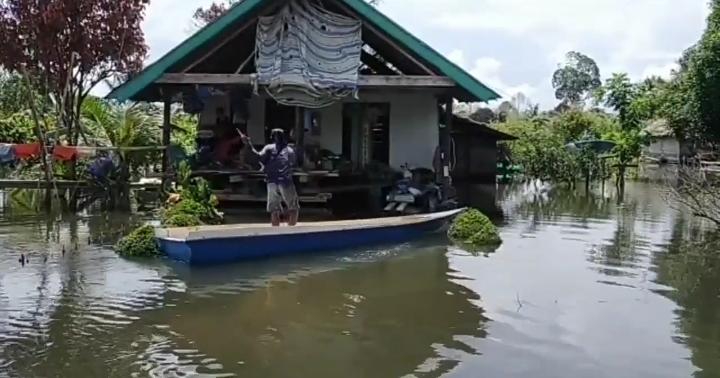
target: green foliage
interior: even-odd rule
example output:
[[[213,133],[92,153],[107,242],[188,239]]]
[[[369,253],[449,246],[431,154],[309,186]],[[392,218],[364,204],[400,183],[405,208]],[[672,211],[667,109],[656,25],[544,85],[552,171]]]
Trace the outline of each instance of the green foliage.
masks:
[[[27,99],[25,86],[22,79],[19,75],[12,75],[4,72],[0,72],[0,114],[9,114],[18,113],[26,110],[27,104]]]
[[[687,101],[691,103],[697,113],[697,117],[700,122],[700,135],[705,134],[706,138],[715,141],[720,141],[720,99],[720,0],[711,0],[711,12],[708,18],[706,30],[694,49],[689,53],[688,68],[684,74],[689,83]]]
[[[130,234],[119,241],[115,247],[116,252],[122,256],[127,257],[155,257],[161,255],[156,241],[154,227],[150,225],[145,225],[135,230]]]
[[[601,172],[599,158],[591,151],[572,152],[566,147],[567,143],[585,139],[594,139],[617,129],[617,124],[612,118],[599,113],[572,110],[550,117],[540,116],[528,119],[515,119],[496,125],[497,128],[519,138],[510,144],[510,148],[513,162],[522,166],[525,175],[529,177],[573,184],[580,179],[585,179],[588,174],[594,179],[598,179]]]
[[[171,221],[174,218],[178,216],[189,216],[195,218],[200,222],[204,224],[219,224],[222,220],[214,206],[198,202],[192,199],[187,198],[163,210],[161,214],[162,223],[165,225],[172,226]]]
[[[186,162],[183,162],[179,165],[177,174],[178,178],[178,182],[181,188],[180,194],[182,199],[189,199],[199,203],[206,204],[213,209],[218,205],[218,201],[208,183],[205,179],[198,177],[192,177],[192,172],[189,166]]]
[[[618,121],[621,129],[626,130],[634,129],[640,126],[640,119],[635,102],[638,97],[638,93],[637,89],[632,83],[626,73],[615,73],[611,78],[607,80],[604,86],[600,88],[597,94],[598,99],[606,106],[617,112],[618,116]]]
[[[604,136],[605,139],[615,142],[616,146],[613,151],[620,165],[627,165],[640,156],[642,150],[642,146],[647,143],[647,137],[638,129],[624,129],[614,131]]]
[[[624,185],[626,167],[641,155],[642,147],[647,141],[641,128],[647,117],[652,117],[661,106],[655,103],[654,94],[655,88],[659,87],[658,83],[647,82],[637,85],[632,83],[627,74],[615,74],[608,80],[603,88],[598,93],[598,99],[618,113],[619,129],[607,133],[603,137],[616,143],[616,146],[613,151],[617,161],[617,182],[621,189]]]
[[[550,122],[552,126],[566,144],[575,141],[599,138],[605,133],[616,128],[616,123],[610,118],[603,114],[599,114],[594,112],[588,112],[575,109],[572,109],[562,113]]]
[[[17,112],[4,116],[0,112],[0,143],[25,143],[37,140],[35,132],[35,126],[30,115],[26,112]]]
[[[162,210],[161,215],[161,221],[164,226],[171,227],[192,227],[207,224],[217,224],[222,222],[222,218],[216,209],[217,201],[210,190],[206,181],[198,178],[192,178],[188,165],[182,164],[178,174],[182,189],[180,193],[180,201]],[[143,226],[132,233],[117,244],[116,251],[123,256],[130,257],[149,257],[159,255],[155,239],[153,226]]]
[[[190,115],[185,113],[174,113],[172,119],[172,124],[174,125],[171,142],[182,147],[184,151],[187,155],[193,155],[196,151],[196,143],[198,124],[197,116]]]
[[[161,117],[158,110],[152,106],[136,104],[120,104],[95,98],[89,98],[84,101],[82,109],[82,124],[87,134],[92,135],[98,144],[116,147],[140,147],[155,146],[160,144]],[[157,161],[161,154],[157,151],[120,151],[120,158],[130,173],[137,174],[138,169],[151,161]]]
[[[222,217],[217,210],[218,200],[214,195],[207,181],[201,178],[196,177],[192,177],[192,173],[188,165],[184,162],[180,164],[177,174],[180,189],[179,193],[181,200],[177,203],[164,210],[162,214],[163,223],[169,223],[170,219],[178,215],[188,215],[196,218],[204,224],[218,224],[222,222]]]
[[[556,98],[566,104],[571,105],[581,104],[584,99],[593,91],[601,85],[599,68],[593,59],[579,52],[571,51],[566,54],[566,63],[554,72],[552,79],[552,84],[555,89]]]
[[[461,244],[473,246],[496,245],[502,243],[498,230],[488,217],[478,210],[471,209],[464,212],[455,218],[448,232],[449,238],[455,242]]]
[[[170,227],[193,227],[203,225],[198,216],[193,214],[183,213],[176,213],[164,221],[164,225]]]
[[[692,88],[692,83],[687,74],[679,73],[659,91],[659,108],[656,117],[665,119],[676,135],[681,138],[692,141],[702,141],[707,139],[700,122],[697,107]]]

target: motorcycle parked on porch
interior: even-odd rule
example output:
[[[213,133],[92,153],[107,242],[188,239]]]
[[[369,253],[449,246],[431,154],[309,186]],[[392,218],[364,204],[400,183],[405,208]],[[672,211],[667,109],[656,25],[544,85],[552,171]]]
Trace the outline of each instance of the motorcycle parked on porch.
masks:
[[[406,165],[402,167],[403,171],[403,179],[397,182],[386,198],[387,205],[384,210],[387,212],[394,212],[402,214],[432,213],[438,211],[441,206],[442,196],[441,187],[437,185],[435,171],[425,168],[418,168],[410,169]]]

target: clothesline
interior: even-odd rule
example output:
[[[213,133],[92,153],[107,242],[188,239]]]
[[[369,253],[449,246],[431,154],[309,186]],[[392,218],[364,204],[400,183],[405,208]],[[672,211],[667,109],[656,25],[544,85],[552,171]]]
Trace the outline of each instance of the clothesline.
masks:
[[[61,145],[44,145],[45,152],[51,154],[55,160],[64,161],[71,161],[80,158],[91,158],[96,156],[99,151],[118,151],[122,152],[143,151],[163,151],[169,147],[163,146],[145,146],[123,147],[67,146]],[[40,157],[43,149],[40,143],[19,144],[5,143],[0,143],[0,164],[6,163],[10,163],[16,160],[30,160]]]

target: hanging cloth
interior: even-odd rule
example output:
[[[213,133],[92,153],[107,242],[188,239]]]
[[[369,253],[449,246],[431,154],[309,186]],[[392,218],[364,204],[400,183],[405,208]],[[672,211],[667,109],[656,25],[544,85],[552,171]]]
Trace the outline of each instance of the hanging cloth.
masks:
[[[14,146],[15,154],[18,159],[33,159],[39,157],[41,153],[42,148],[40,143],[34,143],[30,144],[18,144]]]
[[[112,173],[115,168],[115,165],[111,157],[106,156],[104,157],[100,157],[90,164],[88,170],[91,176],[96,179],[101,180],[106,178]]]
[[[97,154],[97,148],[93,147],[78,147],[76,148],[77,152],[77,158],[88,158],[95,157]]]
[[[4,164],[14,162],[15,158],[14,146],[10,144],[0,144],[0,164]]]
[[[267,85],[266,90],[270,96],[283,105],[313,108],[325,107],[350,95],[357,92],[359,70],[361,66],[362,38],[362,23],[358,20],[330,12],[306,0],[291,0],[276,15],[259,18],[256,36],[256,70],[258,74],[257,80],[259,84]]]
[[[76,159],[78,155],[77,147],[70,147],[59,145],[55,145],[53,148],[53,159],[60,161],[72,161]]]

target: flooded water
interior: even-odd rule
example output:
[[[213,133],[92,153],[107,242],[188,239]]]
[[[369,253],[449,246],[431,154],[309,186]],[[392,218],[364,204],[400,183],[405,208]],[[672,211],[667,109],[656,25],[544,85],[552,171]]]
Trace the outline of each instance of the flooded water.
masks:
[[[120,215],[56,218],[47,219],[14,205],[0,214],[0,376],[25,377],[170,377],[181,376],[318,377],[720,377],[720,262],[703,240],[711,237],[702,223],[670,208],[651,184],[633,184],[621,205],[614,196],[557,191],[531,196],[525,189],[469,190],[462,194],[490,207],[495,197],[499,205],[487,211],[500,217],[503,246],[493,253],[472,254],[449,246],[442,235],[406,245],[242,264],[230,267],[193,269],[162,261],[148,262],[118,259],[108,246],[132,221]],[[23,253],[30,261],[23,267],[18,260]]]

